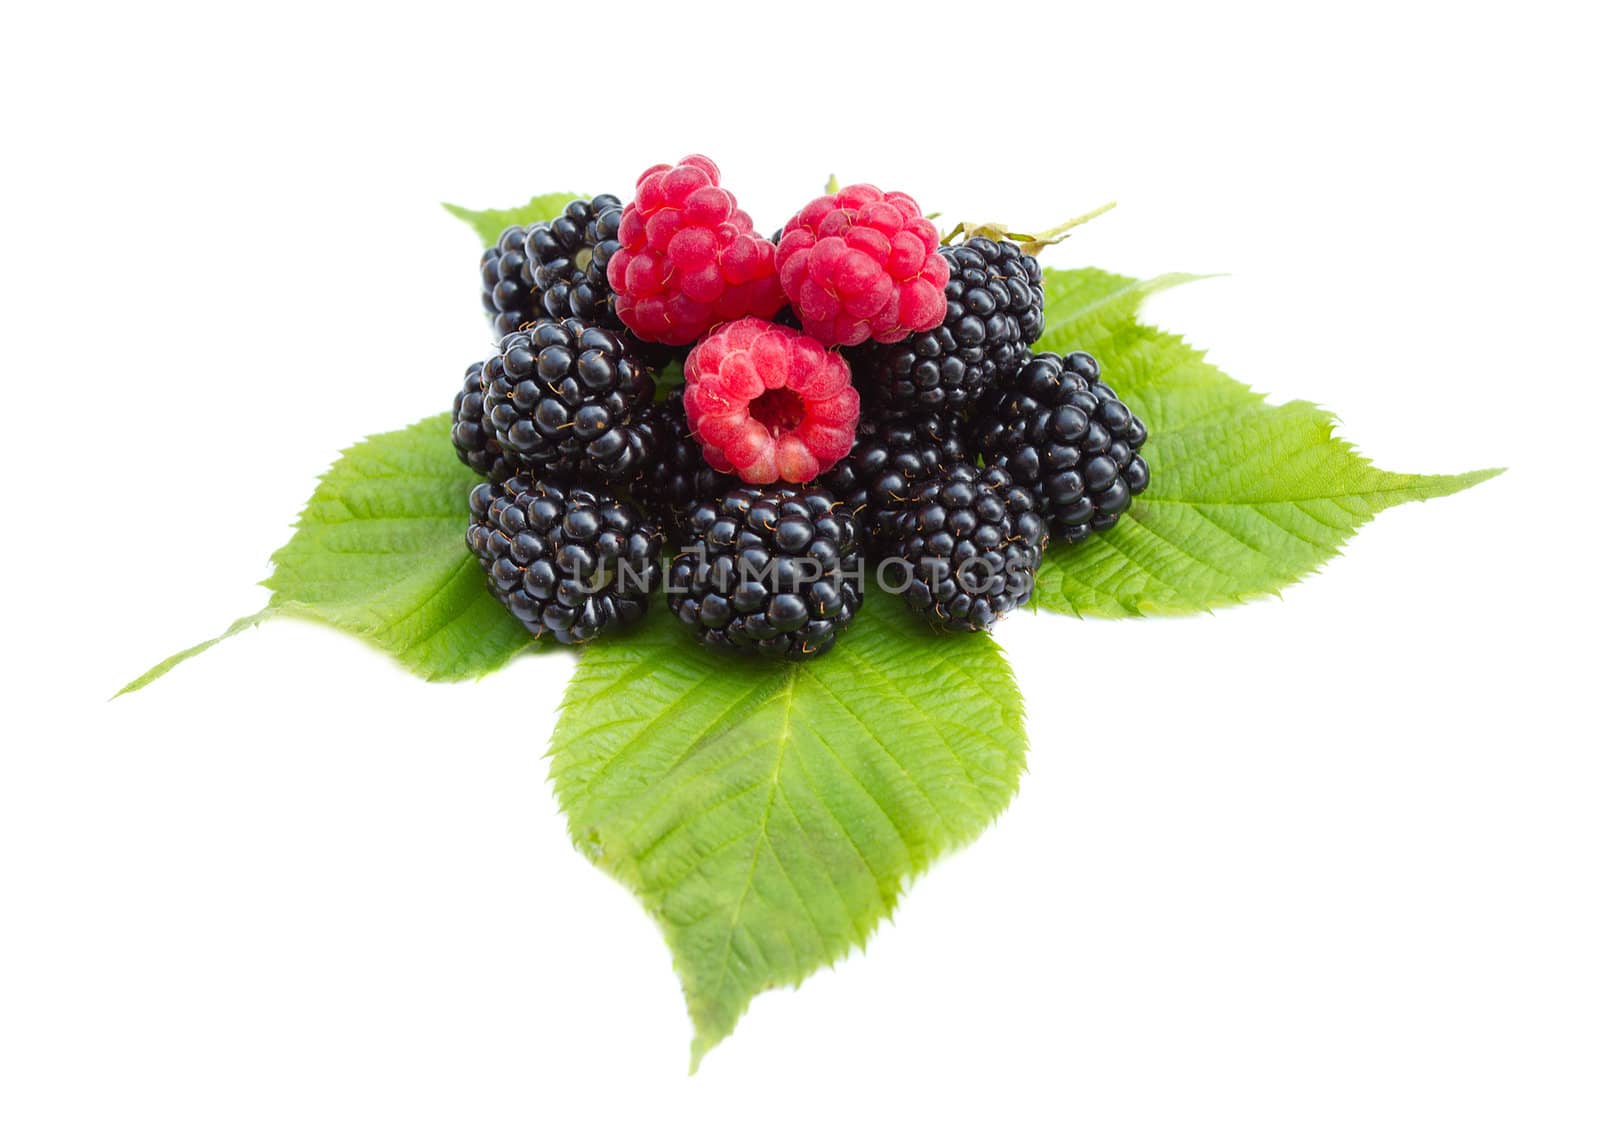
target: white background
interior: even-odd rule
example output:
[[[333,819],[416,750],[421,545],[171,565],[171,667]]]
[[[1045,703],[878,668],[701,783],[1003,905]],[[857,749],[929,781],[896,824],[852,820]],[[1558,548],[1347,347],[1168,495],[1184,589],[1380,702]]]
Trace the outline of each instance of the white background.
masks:
[[[1594,624],[1595,222],[1593,34],[1574,3],[1117,4],[919,9],[537,5],[357,11],[338,5],[37,5],[9,14],[0,56],[4,119],[4,708],[0,793],[0,1133],[9,1138],[627,1135],[1069,1134],[1090,1137],[1593,1137],[1600,1131]],[[735,1034],[687,1078],[688,1023],[662,941],[637,904],[568,846],[540,758],[569,661],[531,657],[476,685],[424,686],[350,638],[285,620],[233,640],[131,699],[105,697],[153,661],[259,607],[268,554],[339,447],[438,410],[488,342],[475,291],[476,241],[436,204],[505,205],[554,189],[626,192],[642,167],[706,151],[764,230],[838,176],[913,191],[927,208],[1042,227],[1115,197],[1122,205],[1052,254],[1056,264],[1233,274],[1158,298],[1148,311],[1272,397],[1324,401],[1367,453],[1391,469],[1446,472],[1508,464],[1509,475],[1458,497],[1383,515],[1326,571],[1275,600],[1192,620],[1101,623],[1021,616],[1001,631],[1029,702],[1033,751],[1019,797],[989,834],[920,881],[865,954],[755,1004]]]

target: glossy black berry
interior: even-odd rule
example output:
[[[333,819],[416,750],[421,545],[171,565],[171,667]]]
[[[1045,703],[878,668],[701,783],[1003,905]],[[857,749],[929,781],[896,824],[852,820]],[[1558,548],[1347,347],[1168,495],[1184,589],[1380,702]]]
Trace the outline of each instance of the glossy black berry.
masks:
[[[946,315],[941,326],[891,345],[868,345],[852,354],[867,406],[893,411],[934,410],[957,412],[967,408],[998,381],[1008,378],[1026,360],[1028,347],[1043,334],[1043,275],[1037,260],[1011,242],[979,237],[940,250],[951,270],[946,290]]]
[[[620,335],[570,317],[561,321],[545,318],[502,339],[499,353],[484,363],[486,418],[505,457],[541,479],[591,474],[611,483],[627,479],[642,466],[648,449],[635,422],[653,402],[654,381],[647,367],[628,349]]]
[[[483,252],[480,259],[481,297],[483,306],[493,325],[496,335],[503,337],[543,314],[533,284],[532,269],[525,250],[526,230],[520,226],[512,226],[504,230],[496,244]]]
[[[663,535],[635,509],[604,492],[516,475],[501,484],[481,483],[470,493],[467,544],[487,573],[489,589],[533,635],[571,644],[585,642],[633,622],[644,614],[649,595],[660,582]]]
[[[803,331],[802,322],[790,305],[784,304],[771,319],[772,323],[793,329],[797,331]]]
[[[1147,436],[1145,426],[1100,378],[1098,362],[1087,353],[1075,352],[1064,358],[1049,352],[1032,357],[1013,379],[986,398],[972,425],[973,445],[987,463],[1007,469],[1018,484],[1030,489],[1055,538],[1074,543],[1114,525],[1136,496],[1148,487],[1151,472],[1139,452]]]
[[[815,486],[739,486],[723,495],[697,501],[685,515],[685,548],[673,559],[667,578],[668,605],[705,645],[800,661],[825,653],[854,616],[860,604],[863,568],[854,517],[835,504],[832,494]]]
[[[636,423],[645,443],[647,457],[629,488],[631,494],[673,533],[680,531],[685,512],[695,501],[718,496],[738,485],[738,477],[713,470],[705,460],[701,444],[690,434],[683,406],[682,391],[681,387],[672,391],[665,400],[652,405]]]
[[[881,575],[888,587],[901,592],[908,606],[940,630],[987,630],[1010,611],[1025,603],[1031,596],[1047,537],[1044,522],[1034,509],[1032,495],[1014,484],[1004,469],[957,464],[940,476],[914,485],[904,508],[885,521],[886,563]]]
[[[613,309],[613,294],[606,275],[606,266],[620,244],[617,238],[623,207],[618,197],[608,194],[569,203],[557,218],[527,227],[524,247],[542,314],[559,320],[570,316],[615,332],[625,328]]]
[[[882,514],[902,507],[912,485],[968,458],[961,421],[952,416],[932,411],[885,419],[866,418],[858,425],[856,443],[851,453],[818,479],[859,521],[866,551],[876,555]]]
[[[475,363],[467,368],[461,387],[453,397],[451,438],[460,462],[494,482],[500,482],[514,474],[514,468],[504,457],[492,428],[487,421],[484,405],[485,383],[483,363]]]

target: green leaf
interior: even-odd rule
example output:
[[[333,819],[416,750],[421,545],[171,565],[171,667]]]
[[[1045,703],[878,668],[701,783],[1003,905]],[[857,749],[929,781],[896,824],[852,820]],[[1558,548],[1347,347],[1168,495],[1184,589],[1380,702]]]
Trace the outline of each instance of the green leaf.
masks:
[[[471,679],[490,672],[530,645],[530,636],[486,588],[483,572],[465,545],[468,493],[481,478],[461,464],[449,439],[450,415],[442,413],[402,430],[378,435],[349,449],[321,481],[298,522],[295,536],[273,556],[275,571],[264,584],[274,591],[274,605],[321,620],[371,641],[413,671],[431,680]]]
[[[365,639],[429,681],[473,679],[492,671],[535,643],[485,588],[483,573],[464,545],[468,493],[478,478],[458,461],[449,438],[450,416],[443,413],[401,430],[374,436],[348,449],[321,479],[289,542],[273,556],[274,572],[265,582],[273,596],[262,612],[239,621],[222,636],[172,656],[123,688],[122,693],[141,688],[184,660],[271,616],[288,615],[321,621]]]
[[[1001,811],[1016,790],[1026,751],[1020,695],[999,649],[987,636],[933,636],[893,596],[869,596],[855,624],[828,655],[806,664],[775,666],[730,661],[699,649],[671,619],[660,614],[637,635],[588,647],[567,691],[551,746],[552,778],[574,840],[596,863],[634,890],[665,932],[696,1029],[690,1067],[731,1031],[754,994],[800,980],[861,944],[893,907],[908,880],[938,856],[972,839]]]
[[[1147,424],[1151,435],[1144,448],[1152,473],[1151,485],[1113,529],[1074,546],[1058,544],[1047,553],[1033,597],[1036,607],[1085,616],[1111,617],[1202,612],[1278,592],[1335,556],[1357,529],[1387,507],[1454,493],[1490,478],[1497,469],[1456,476],[1403,475],[1379,470],[1334,434],[1334,417],[1302,401],[1277,407],[1214,367],[1179,338],[1135,321],[1142,300],[1155,290],[1195,278],[1173,275],[1142,282],[1096,270],[1050,271],[1046,283],[1047,330],[1035,350],[1092,352],[1101,362],[1102,376]]]
[[[166,674],[177,665],[246,630],[257,626],[272,614],[271,604],[255,614],[236,620],[226,631],[214,638],[206,640],[170,656],[140,675],[117,692],[115,698],[143,688]]]
[[[732,1030],[756,993],[803,979],[866,941],[915,875],[986,828],[1014,795],[1027,752],[1020,695],[999,649],[985,636],[933,636],[892,597],[874,596],[831,654],[802,666],[733,661],[698,650],[658,602],[641,630],[587,647],[565,697],[551,746],[552,778],[575,844],[636,893],[664,930],[695,1026],[690,1068]],[[1108,379],[1151,427],[1152,486],[1113,531],[1049,553],[1034,596],[1040,608],[1103,616],[1196,612],[1279,590],[1330,558],[1355,529],[1387,506],[1449,493],[1494,475],[1402,476],[1378,470],[1333,434],[1333,417],[1308,403],[1275,406],[1213,367],[1180,339],[1138,323],[1138,308],[1152,292],[1193,279],[1179,274],[1140,281],[1095,270],[1047,273],[1047,328],[1039,350],[1094,352]],[[289,543],[275,554],[269,605],[210,640],[167,659],[122,690],[138,689],[209,646],[278,614],[312,618],[361,636],[428,680],[478,678],[536,643],[484,588],[483,575],[465,548],[466,495],[476,478],[456,461],[446,414],[354,445],[320,481]],[[504,225],[554,216],[571,196],[549,195],[515,211],[454,211],[491,243]]]
[[[685,381],[682,362],[677,360],[672,360],[656,371],[656,389],[655,398],[658,402],[667,400],[675,388],[681,387]]]
[[[586,196],[569,193],[552,193],[536,196],[524,205],[505,209],[472,210],[449,202],[442,205],[448,212],[472,226],[485,247],[496,245],[503,230],[514,225],[527,225],[554,219],[572,201]]]
[[[1094,344],[1104,351],[1108,342],[1132,325],[1144,301],[1155,293],[1187,283],[1209,279],[1210,275],[1171,273],[1144,280],[1135,279],[1092,268],[1069,270],[1048,269],[1044,271],[1044,294],[1045,330],[1034,351],[1068,352],[1078,349],[1095,352],[1088,344]]]

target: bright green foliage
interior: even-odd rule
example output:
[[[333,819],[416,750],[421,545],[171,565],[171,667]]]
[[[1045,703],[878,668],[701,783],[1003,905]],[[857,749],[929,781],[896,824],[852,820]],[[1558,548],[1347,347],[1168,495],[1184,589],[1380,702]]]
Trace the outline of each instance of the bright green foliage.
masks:
[[[453,215],[472,226],[486,248],[497,243],[503,230],[514,225],[527,225],[554,219],[572,201],[586,196],[570,193],[554,193],[536,196],[522,206],[503,209],[472,210],[446,202],[443,207]]]
[[[1001,652],[988,636],[933,636],[893,598],[875,593],[830,654],[800,666],[734,660],[698,649],[657,600],[642,628],[586,647],[565,697],[551,746],[552,780],[575,842],[590,858],[631,888],[663,928],[696,1026],[691,1065],[730,1032],[756,993],[799,981],[864,943],[914,875],[985,828],[1013,797],[1027,752],[1020,694]],[[1398,476],[1374,467],[1333,434],[1333,418],[1308,403],[1275,406],[1213,367],[1180,339],[1138,323],[1138,307],[1151,292],[1192,279],[1178,274],[1142,282],[1090,269],[1047,272],[1045,350],[1095,353],[1107,380],[1150,427],[1151,487],[1110,532],[1048,551],[1034,597],[1039,608],[1093,616],[1198,612],[1279,590],[1328,560],[1360,525],[1388,506],[1450,493],[1492,476],[1492,470],[1452,477]],[[354,445],[321,480],[289,543],[274,555],[268,607],[230,627],[225,638],[280,613],[316,619],[361,636],[430,681],[482,677],[535,643],[484,588],[483,574],[464,546],[468,491],[478,478],[455,458],[446,414]],[[555,194],[513,210],[470,211],[450,205],[490,245],[506,225],[551,219],[575,195]],[[216,640],[172,656],[126,687],[138,689]]]
[[[461,680],[483,676],[535,643],[487,590],[481,570],[466,548],[467,496],[478,477],[458,461],[449,438],[450,417],[444,413],[398,431],[376,435],[348,449],[320,481],[289,542],[273,556],[274,571],[264,584],[274,592],[263,612],[240,621],[219,638],[173,656],[128,685],[124,692],[143,687],[188,657],[270,616],[285,614],[322,621],[367,640],[428,680]]]
[[[486,589],[482,570],[465,546],[468,493],[481,478],[460,463],[449,440],[450,416],[441,414],[402,430],[373,437],[349,449],[323,478],[299,520],[295,536],[273,556],[275,571],[264,584],[274,591],[274,605],[322,620],[365,638],[397,657],[407,668],[431,680],[472,679],[493,671],[531,643],[527,633]]]
[[[1335,435],[1333,416],[1302,401],[1277,407],[1214,367],[1179,338],[1136,322],[1137,307],[1149,292],[1193,278],[1171,276],[1141,282],[1091,269],[1047,272],[1047,330],[1036,351],[1088,351],[1100,359],[1104,378],[1145,422],[1151,434],[1143,452],[1151,465],[1151,485],[1112,530],[1075,546],[1055,545],[1047,554],[1033,600],[1041,608],[1089,616],[1193,613],[1279,592],[1331,558],[1357,529],[1386,507],[1452,493],[1492,477],[1493,469],[1456,476],[1404,476],[1376,468]]]
[[[246,630],[255,627],[272,615],[271,604],[256,614],[238,619],[225,631],[216,637],[206,640],[170,656],[148,670],[119,690],[114,696],[120,696],[143,688],[166,674],[179,664]]]
[[[1033,351],[1067,352],[1077,349],[1096,352],[1086,345],[1095,344],[1103,351],[1114,345],[1119,334],[1130,330],[1145,299],[1158,292],[1188,283],[1208,279],[1203,275],[1171,273],[1143,280],[1126,277],[1092,267],[1072,270],[1045,269],[1044,286],[1045,331]]]
[[[574,839],[592,859],[634,890],[664,929],[696,1028],[692,1063],[729,1033],[755,993],[800,980],[861,944],[891,910],[906,882],[939,855],[974,838],[1014,794],[1026,754],[1020,695],[998,647],[986,636],[933,636],[893,596],[869,595],[856,623],[828,655],[803,665],[757,665],[707,653],[665,616],[632,637],[596,644],[584,652],[566,695],[552,744],[552,777]]]

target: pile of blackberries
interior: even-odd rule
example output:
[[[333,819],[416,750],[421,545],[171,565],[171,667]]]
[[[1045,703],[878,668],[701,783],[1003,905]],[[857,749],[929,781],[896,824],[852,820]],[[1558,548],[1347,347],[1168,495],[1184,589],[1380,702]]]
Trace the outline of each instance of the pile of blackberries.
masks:
[[[984,630],[1029,599],[1047,542],[1074,543],[1113,526],[1149,481],[1144,426],[1103,380],[1092,356],[1030,351],[1044,331],[1043,276],[1037,261],[1011,241],[980,236],[937,248],[949,270],[943,323],[890,344],[872,340],[840,350],[861,403],[852,451],[805,484],[751,482],[732,460],[710,464],[694,419],[716,416],[702,394],[686,414],[682,388],[663,381],[689,348],[645,341],[623,320],[606,266],[629,237],[622,200],[606,195],[572,203],[552,222],[508,228],[481,259],[483,304],[500,339],[496,353],[468,368],[454,402],[452,436],[460,460],[486,479],[470,493],[467,544],[485,569],[489,588],[534,635],[579,644],[637,620],[663,585],[671,611],[705,644],[795,661],[825,653],[858,611],[869,575],[939,630]],[[808,412],[799,396],[782,408],[739,421],[732,438],[769,418],[793,428]],[[797,322],[788,308],[771,315],[793,339]]]

